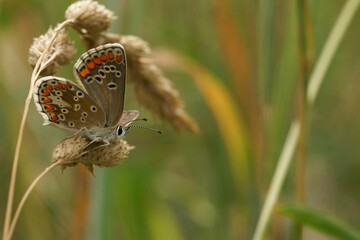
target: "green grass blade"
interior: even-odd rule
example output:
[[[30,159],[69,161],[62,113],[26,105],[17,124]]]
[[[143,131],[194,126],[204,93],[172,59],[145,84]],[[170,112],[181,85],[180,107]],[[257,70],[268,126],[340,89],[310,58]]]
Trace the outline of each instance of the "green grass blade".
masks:
[[[304,225],[310,227],[319,231],[327,235],[335,237],[339,239],[354,240],[360,240],[360,232],[356,231],[342,221],[338,220],[318,211],[299,205],[289,204],[290,205],[285,205],[280,208],[279,212],[297,222],[301,222]]]
[[[254,235],[253,240],[259,240],[263,239],[267,225],[271,216],[272,211],[275,204],[278,198],[279,194],[284,182],[290,164],[292,159],[295,147],[297,143],[300,131],[300,124],[298,121],[294,121],[291,126],[283,148],[277,165],[275,171],[274,176],[271,181],[270,187],[262,210],[256,227]]]
[[[344,35],[360,4],[360,0],[348,0],[345,4],[326,42],[312,73],[310,77],[309,84],[307,90],[307,100],[310,105],[314,103],[325,74],[330,65],[332,59]]]

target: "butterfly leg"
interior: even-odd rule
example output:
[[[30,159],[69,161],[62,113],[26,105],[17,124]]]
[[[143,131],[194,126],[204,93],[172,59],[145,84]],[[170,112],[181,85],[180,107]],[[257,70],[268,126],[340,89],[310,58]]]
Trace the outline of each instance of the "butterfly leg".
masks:
[[[88,143],[84,148],[83,154],[85,154],[91,151],[93,151],[99,148],[105,147],[111,144],[110,143],[108,140],[101,140],[100,138],[95,138],[95,139]],[[96,143],[100,143],[101,141],[104,143],[100,145],[90,146]]]
[[[94,150],[98,148],[103,147],[110,145],[110,144],[109,140],[105,138],[106,139],[100,138],[102,137],[95,136],[85,127],[83,128],[82,128],[73,135],[75,135],[80,134],[88,138],[90,141],[89,143],[85,145],[84,149]],[[91,149],[91,148],[88,147],[95,143],[100,143],[98,142],[103,142],[103,144],[97,146]],[[84,151],[84,154],[88,152],[89,151]]]
[[[80,134],[88,138],[88,139],[92,139],[90,140],[94,139],[93,135],[91,134],[89,130],[85,127],[82,128],[78,131],[75,133],[73,134],[76,135]]]
[[[90,141],[89,143],[85,145],[83,149],[85,150],[87,148],[91,145],[96,142],[99,142],[100,140],[100,138],[98,137],[94,137],[93,133],[92,135],[91,132],[85,127],[82,128],[73,134],[73,136],[80,135],[85,137],[89,139]],[[84,151],[83,154],[85,154],[90,151]]]
[[[100,137],[95,137],[92,135],[88,136],[86,136],[90,139],[93,139],[83,148],[85,149],[89,147],[89,146],[93,144],[102,142],[103,144],[97,146],[92,148],[91,150],[93,150],[97,149],[101,147],[105,147],[109,145],[110,145],[110,143],[108,139],[103,139]]]

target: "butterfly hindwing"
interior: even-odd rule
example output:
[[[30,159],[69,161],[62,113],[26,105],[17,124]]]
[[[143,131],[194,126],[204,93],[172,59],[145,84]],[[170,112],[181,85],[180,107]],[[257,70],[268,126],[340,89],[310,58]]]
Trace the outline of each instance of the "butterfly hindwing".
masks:
[[[123,127],[127,126],[127,125],[135,120],[139,116],[139,112],[136,110],[131,110],[129,111],[124,111],[119,122],[119,126]]]
[[[105,122],[105,114],[101,107],[82,89],[70,81],[59,77],[49,76],[38,79],[35,84],[34,93],[34,100],[38,111],[43,117],[45,121],[45,124],[51,124],[64,129],[75,131],[85,128],[89,129],[96,127],[103,126]]]

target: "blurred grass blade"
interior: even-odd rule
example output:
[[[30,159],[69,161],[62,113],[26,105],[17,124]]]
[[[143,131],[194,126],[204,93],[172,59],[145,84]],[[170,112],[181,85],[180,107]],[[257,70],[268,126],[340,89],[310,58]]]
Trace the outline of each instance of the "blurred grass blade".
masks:
[[[271,180],[270,186],[257,224],[254,235],[253,240],[262,240],[275,204],[278,198],[280,191],[282,187],[292,159],[294,152],[295,148],[297,144],[300,132],[300,123],[295,120],[290,127],[287,138],[286,139],[275,170],[273,178]]]
[[[182,58],[182,64],[187,72],[192,76],[195,81],[207,104],[211,110],[215,118],[227,150],[234,177],[240,185],[240,189],[244,187],[248,178],[248,165],[246,157],[247,153],[247,138],[245,132],[245,127],[243,119],[230,93],[221,83],[220,79],[218,79],[207,70],[199,64],[184,58]]]
[[[310,105],[314,103],[325,74],[344,35],[360,4],[360,0],[348,0],[345,4],[341,11],[339,16],[331,32],[317,61],[313,71],[310,77],[309,84],[307,90],[307,100]]]
[[[227,150],[230,161],[232,173],[238,185],[238,189],[242,189],[246,186],[248,179],[248,169],[247,154],[248,146],[245,124],[237,106],[230,93],[217,77],[199,63],[183,55],[170,51],[166,51],[156,60],[164,59],[157,64],[170,68],[171,66],[184,71],[191,76],[200,91],[213,114],[217,123],[222,139]]]
[[[232,79],[234,83],[237,88],[236,90],[242,95],[238,97],[249,95],[253,92],[246,92],[253,88],[252,83],[249,79],[252,79],[250,65],[246,45],[245,45],[238,26],[236,25],[232,15],[231,8],[229,0],[213,0],[214,10],[214,18],[216,30],[218,34],[219,40],[221,42],[220,46],[223,51],[224,56],[229,68],[232,75]]]
[[[69,229],[69,233],[68,240],[77,239],[84,239],[87,225],[88,221],[89,210],[90,194],[90,181],[92,176],[89,173],[85,168],[81,167],[76,169],[77,173],[76,178],[77,176],[76,182],[77,190],[76,188],[71,214],[71,220],[69,220],[71,228]]]
[[[327,235],[335,237],[338,239],[351,240],[360,240],[360,232],[356,231],[349,226],[342,222],[336,219],[332,218],[327,215],[300,205],[288,204],[290,205],[284,205],[278,209],[279,212],[295,221],[300,222],[304,225],[308,226],[321,232]]]
[[[256,115],[251,117],[251,113],[254,114],[254,106],[257,100],[254,95],[254,85],[252,81],[251,71],[251,62],[250,64],[246,46],[238,26],[236,25],[233,17],[229,0],[213,0],[214,10],[215,29],[220,42],[219,46],[221,49],[230,72],[234,86],[236,87],[237,95],[241,107],[244,112],[246,117],[257,119]],[[248,104],[250,100],[252,104]]]
[[[249,134],[250,150],[258,168],[260,165],[263,144],[261,122],[258,99],[256,97],[257,90],[254,87],[252,66],[255,65],[251,63],[248,51],[249,47],[245,42],[239,27],[236,23],[231,2],[228,0],[213,0],[214,11],[213,12],[216,32],[220,42],[219,46],[223,55],[230,73],[232,82],[235,87],[236,95],[240,110],[243,115],[245,123],[249,129],[248,134]],[[254,24],[252,22],[248,24]]]
[[[258,16],[257,23],[257,45],[258,51],[257,55],[258,63],[257,71],[258,71],[260,98],[261,102],[268,104],[270,100],[270,96],[271,83],[274,79],[274,70],[276,65],[276,61],[274,59],[275,54],[273,45],[274,37],[273,27],[275,24],[273,19],[275,6],[274,1],[263,0],[259,0],[258,11],[260,12],[256,15]]]
[[[299,72],[301,77],[301,81],[306,82],[309,78],[310,71],[313,66],[314,60],[315,45],[314,40],[314,29],[309,0],[297,0],[297,16],[298,20],[297,22],[298,26],[298,30],[299,56],[298,55],[299,61],[300,70]]]

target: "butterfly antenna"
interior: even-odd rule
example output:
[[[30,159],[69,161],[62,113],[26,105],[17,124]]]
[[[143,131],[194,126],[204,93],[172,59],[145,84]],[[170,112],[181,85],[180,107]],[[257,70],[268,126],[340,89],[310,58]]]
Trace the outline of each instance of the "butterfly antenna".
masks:
[[[139,118],[134,120],[131,122],[138,121],[148,121],[148,118]]]
[[[159,134],[160,134],[164,133],[160,130],[154,128],[142,126],[143,125],[129,125],[127,128],[127,130],[130,128],[136,127],[134,128],[140,128],[148,130],[155,132]],[[143,121],[147,121],[147,119],[145,118],[146,120]],[[142,119],[138,119],[136,120],[140,120]]]

